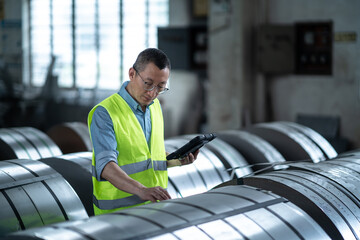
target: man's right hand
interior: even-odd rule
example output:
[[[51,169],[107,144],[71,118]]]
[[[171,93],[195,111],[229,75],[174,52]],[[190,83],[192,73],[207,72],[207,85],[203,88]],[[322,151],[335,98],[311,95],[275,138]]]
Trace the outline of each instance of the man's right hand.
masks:
[[[171,199],[171,197],[169,193],[166,190],[159,186],[156,187],[148,188],[145,187],[140,189],[138,193],[135,195],[137,195],[143,200],[154,202],[166,200]]]
[[[121,190],[139,196],[142,200],[147,201],[156,202],[157,200],[161,201],[164,200],[171,199],[171,197],[167,191],[160,186],[148,188],[143,185],[139,182],[131,178],[114,162],[109,162],[104,168],[101,176],[104,178],[116,187]]]

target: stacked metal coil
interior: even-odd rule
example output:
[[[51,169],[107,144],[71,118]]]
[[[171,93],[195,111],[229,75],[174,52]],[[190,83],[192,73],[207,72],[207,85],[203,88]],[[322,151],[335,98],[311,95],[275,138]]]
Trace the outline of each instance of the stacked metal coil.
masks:
[[[80,152],[78,153],[66,154],[61,156],[41,159],[39,161],[46,164],[62,175],[64,178],[71,186],[79,197],[87,212],[88,216],[93,216],[94,214],[92,201],[93,197],[92,188],[92,152]]]
[[[70,240],[91,239],[105,240],[118,239],[331,239],[315,221],[301,209],[287,200],[275,194],[248,186],[231,186],[184,198],[165,201],[158,203],[145,205],[109,214],[92,217],[87,220],[81,220],[70,223],[61,223],[11,234],[4,238],[10,240],[21,239],[66,239]]]
[[[225,174],[226,170],[230,174],[229,169],[234,169],[232,177],[238,178],[248,174],[252,173],[251,168],[247,166],[248,162],[241,153],[228,142],[224,141],[220,138],[217,138],[212,141],[208,142],[205,146],[206,151],[204,152],[202,147],[201,151],[206,157],[212,159],[214,154],[218,159],[214,161],[219,172],[223,179],[226,178],[228,174]],[[186,140],[190,140],[197,135],[185,135],[181,137]],[[240,164],[244,168],[237,168]],[[224,172],[224,168],[225,166],[225,171]]]
[[[61,175],[48,166],[38,161],[19,159],[14,160],[8,160],[0,161],[0,236],[12,232],[69,220],[87,219],[88,216],[82,204],[77,195],[68,183],[64,179]]]
[[[237,130],[230,130],[217,133],[218,137],[232,146],[240,153],[244,156],[247,164],[253,166],[252,169],[257,170],[262,169],[270,166],[272,170],[272,164],[279,163],[287,161],[285,159],[276,148],[273,147],[270,143],[259,137],[255,135],[245,131]],[[240,165],[237,166],[241,167]]]
[[[37,129],[30,127],[19,127],[15,128],[4,128],[0,129],[0,160],[23,159],[37,159],[49,157],[62,155],[62,153],[58,146],[45,134],[41,131]]]
[[[360,180],[357,165],[360,154],[356,152],[339,155],[337,160],[323,161],[338,155],[322,136],[301,125],[285,122],[278,122],[257,125],[243,131],[232,130],[219,132],[217,138],[204,146],[194,164],[168,169],[169,177],[168,191],[174,199],[169,201],[142,206],[107,215],[92,217],[88,220],[69,221],[39,228],[30,229],[9,235],[8,239],[109,239],[132,238],[176,239],[191,236],[218,239],[223,235],[239,239],[253,239],[260,235],[262,240],[268,238],[287,239],[292,235],[294,239],[325,238],[359,238],[355,218],[360,220],[358,197],[360,193],[356,181]],[[0,150],[10,148],[16,158],[26,155],[30,159],[39,159],[33,164],[42,164],[53,170],[55,176],[61,177],[78,196],[76,201],[84,206],[81,211],[93,216],[91,178],[93,171],[91,164],[92,152],[84,152],[62,155],[60,150],[59,156],[34,154],[34,144],[24,144],[19,136],[9,137],[11,129],[0,130]],[[184,135],[165,140],[166,152],[172,152],[188,142],[195,135]],[[6,222],[5,218],[14,219],[7,213],[2,221],[8,232],[19,230],[15,221]],[[284,163],[292,167],[288,169],[257,174],[257,170],[270,166],[273,169],[283,169]],[[309,158],[310,162],[293,164],[287,161],[297,161]],[[243,184],[244,182],[250,186],[222,186]],[[322,170],[317,169],[317,162],[321,162]],[[13,204],[4,204],[0,209],[7,208]],[[50,220],[34,227],[50,224]],[[270,190],[275,193],[266,192],[260,189]],[[42,208],[43,201],[37,208]],[[70,220],[63,217],[61,221]],[[33,137],[22,137],[26,140]],[[346,162],[347,169],[342,165]],[[29,129],[23,129],[24,134]],[[210,190],[220,185],[218,189]]]
[[[92,146],[91,142],[88,128],[86,123],[80,122],[65,122],[67,123],[62,123],[51,127],[50,129],[46,131],[46,134],[57,144],[64,154],[80,152],[92,151]]]
[[[217,132],[218,138],[203,146],[195,164],[179,168],[171,168],[168,170],[170,191],[173,197],[181,197],[188,196],[206,191],[221,183],[227,182],[227,179],[239,178],[250,174],[254,171],[265,170],[281,169],[286,161],[297,161],[311,159],[314,163],[338,156],[333,147],[319,134],[309,128],[296,123],[286,122],[273,122],[267,123],[257,124],[245,130],[230,130]],[[169,152],[176,150],[193,138],[196,135],[184,135],[165,140],[166,150]]]
[[[260,137],[268,142],[282,154],[287,161],[295,161],[307,159],[311,159],[313,162],[317,162],[336,157],[337,154],[333,147],[320,135],[311,129],[295,123],[283,122],[273,122],[269,123],[255,124],[245,130]]]
[[[317,132],[310,128],[300,124],[292,122],[276,122],[279,124],[287,126],[303,134],[307,137],[317,146],[318,146],[323,153],[326,159],[329,159],[334,158],[338,155],[336,151],[330,143],[321,135]]]
[[[290,169],[282,171],[276,171],[242,179],[244,184],[272,191],[277,194],[288,199],[296,205],[308,213],[327,233],[333,239],[360,239],[360,159],[350,155],[329,160],[317,164],[302,162],[290,164]]]
[[[171,194],[171,189],[170,193],[172,197],[184,197],[204,192],[213,188],[223,182],[230,180],[230,172],[227,171],[227,168],[242,165],[247,165],[247,163],[242,156],[230,145],[220,139],[215,139],[203,147],[202,147],[197,159],[194,163],[186,166],[169,168],[168,170],[169,182],[169,186],[174,188],[176,192]],[[192,138],[195,136],[191,135],[184,135],[178,137],[165,140],[165,145],[167,152],[173,152],[188,142]],[[252,172],[251,167],[246,167],[234,171],[236,175],[238,177],[246,175]]]

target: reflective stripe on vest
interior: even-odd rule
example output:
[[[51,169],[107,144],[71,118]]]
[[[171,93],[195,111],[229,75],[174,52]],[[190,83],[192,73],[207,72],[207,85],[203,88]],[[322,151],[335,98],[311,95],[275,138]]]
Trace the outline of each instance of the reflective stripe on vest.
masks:
[[[149,169],[152,168],[151,163],[151,159],[150,159],[140,162],[133,163],[121,166],[120,167],[123,171],[129,175],[132,174],[144,171]],[[166,161],[153,161],[155,171],[166,171],[167,169],[167,165]],[[92,176],[96,178],[96,173],[95,166],[92,166]]]
[[[139,196],[134,195],[127,197],[119,199],[111,200],[98,200],[93,194],[93,201],[94,205],[101,209],[105,210],[109,210],[118,208],[125,207],[142,203],[146,202],[142,200],[138,197]]]

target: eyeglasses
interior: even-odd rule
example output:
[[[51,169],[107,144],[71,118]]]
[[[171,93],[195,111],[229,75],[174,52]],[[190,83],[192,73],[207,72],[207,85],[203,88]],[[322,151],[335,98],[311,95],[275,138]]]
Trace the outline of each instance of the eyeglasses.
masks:
[[[146,81],[142,78],[140,74],[134,66],[133,67],[134,69],[139,76],[143,82],[144,84],[143,88],[147,91],[152,91],[156,86],[156,91],[159,95],[160,94],[164,93],[169,90],[169,88],[163,87],[157,86],[159,85],[153,85],[155,84]]]

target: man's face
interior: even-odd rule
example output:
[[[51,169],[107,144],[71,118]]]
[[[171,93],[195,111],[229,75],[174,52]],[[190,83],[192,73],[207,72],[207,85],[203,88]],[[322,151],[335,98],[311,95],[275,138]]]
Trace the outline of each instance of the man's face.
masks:
[[[127,87],[129,93],[140,105],[144,110],[146,106],[150,104],[158,95],[158,89],[156,86],[161,87],[166,87],[170,72],[168,68],[160,70],[157,66],[152,63],[148,63],[145,69],[137,74],[135,68],[130,68],[129,73],[130,82]],[[148,89],[150,85],[154,86],[154,89],[150,91],[144,89],[144,87]]]

